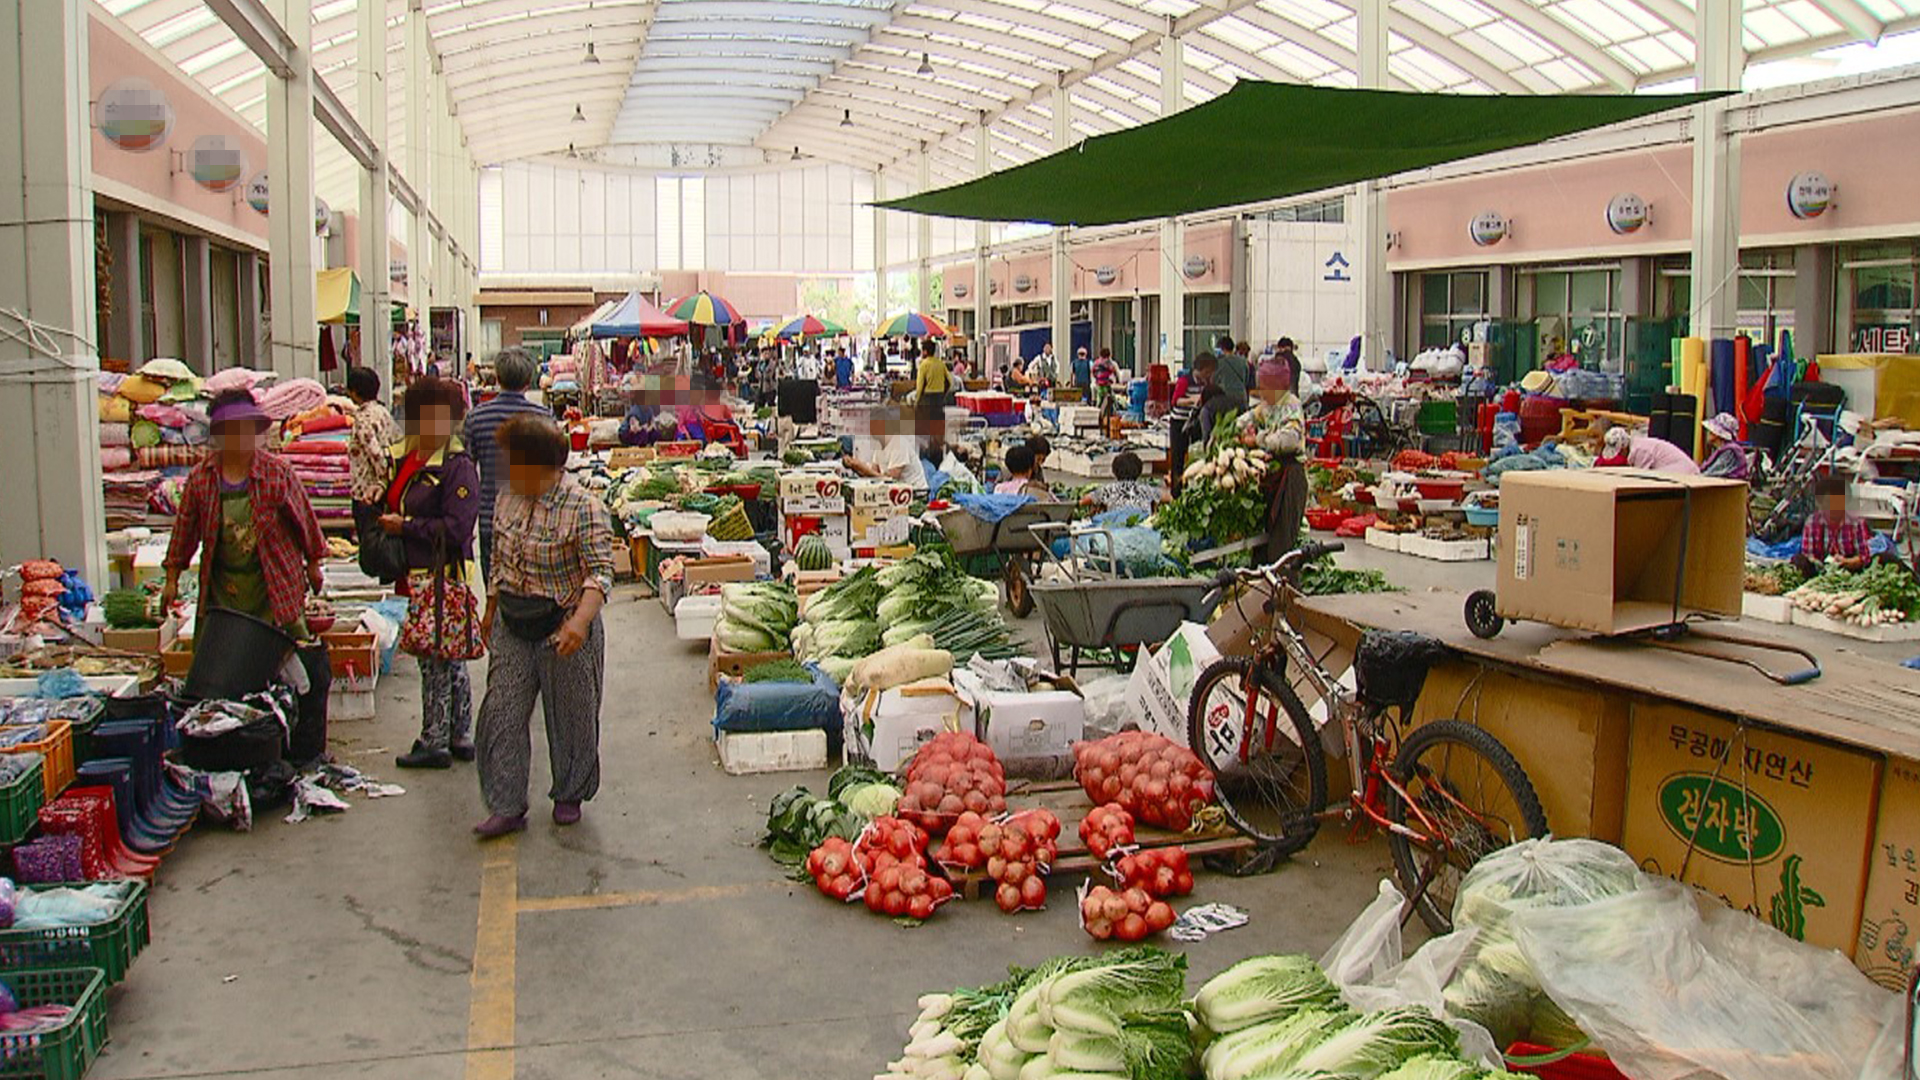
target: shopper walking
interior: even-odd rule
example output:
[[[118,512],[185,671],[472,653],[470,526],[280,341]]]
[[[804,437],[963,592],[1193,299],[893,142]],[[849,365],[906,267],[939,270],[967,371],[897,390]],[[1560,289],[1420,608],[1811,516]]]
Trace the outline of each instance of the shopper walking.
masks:
[[[384,498],[390,479],[390,449],[398,437],[391,412],[379,399],[381,377],[369,367],[355,367],[348,372],[346,379],[347,395],[355,406],[349,443],[351,493],[357,514],[362,507],[373,508]]]
[[[1261,448],[1273,456],[1273,463],[1261,481],[1268,495],[1266,562],[1274,562],[1298,546],[1310,489],[1301,457],[1304,441],[1304,412],[1298,395],[1299,367],[1271,358],[1259,365],[1256,378],[1258,402],[1238,419],[1239,438],[1244,445]]]
[[[508,475],[496,511],[496,544],[484,620],[490,652],[486,693],[480,709],[477,745],[482,794],[490,816],[474,828],[482,838],[502,836],[525,828],[531,755],[530,721],[536,698],[542,706],[551,763],[553,820],[564,827],[580,821],[582,803],[597,794],[600,777],[598,742],[606,640],[600,613],[612,586],[612,531],[600,501],[565,473],[568,438],[553,421],[523,416],[499,430]]]
[[[408,571],[400,590],[410,600],[399,646],[418,659],[421,675],[422,724],[420,734],[409,752],[395,758],[398,768],[446,769],[453,759],[473,760],[471,690],[467,662],[483,654],[477,604],[466,574],[481,497],[479,471],[455,433],[462,416],[462,398],[453,382],[428,378],[411,386],[405,398],[406,440],[392,448],[395,476],[386,494],[380,525],[389,535],[402,537]]]
[[[1213,382],[1223,393],[1223,409],[1226,414],[1236,414],[1247,407],[1249,402],[1249,389],[1253,382],[1249,355],[1237,350],[1236,343],[1230,335],[1221,335],[1216,342],[1216,372]]]
[[[495,398],[476,407],[468,414],[462,430],[463,443],[474,456],[480,478],[480,505],[478,523],[479,561],[484,578],[489,566],[493,511],[504,473],[504,467],[495,435],[501,425],[518,416],[531,415],[551,418],[551,411],[527,399],[526,394],[538,376],[540,366],[526,349],[517,346],[504,349],[494,355],[493,364],[500,392]]]

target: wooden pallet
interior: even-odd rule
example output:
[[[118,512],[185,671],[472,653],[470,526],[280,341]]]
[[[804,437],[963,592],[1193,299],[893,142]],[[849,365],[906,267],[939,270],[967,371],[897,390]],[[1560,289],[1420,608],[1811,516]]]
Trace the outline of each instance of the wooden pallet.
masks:
[[[1007,796],[1009,813],[1043,808],[1054,813],[1061,823],[1057,856],[1049,872],[1050,879],[1065,874],[1091,874],[1104,865],[1088,849],[1078,834],[1080,824],[1095,806],[1082,788],[1073,780],[1039,781],[1012,781]],[[1196,872],[1202,871],[1201,857],[1249,851],[1256,845],[1252,839],[1225,826],[1201,833],[1180,833],[1136,822],[1134,843],[1141,849],[1180,847],[1186,850]],[[990,898],[996,885],[983,870],[943,869],[959,896],[971,899]]]

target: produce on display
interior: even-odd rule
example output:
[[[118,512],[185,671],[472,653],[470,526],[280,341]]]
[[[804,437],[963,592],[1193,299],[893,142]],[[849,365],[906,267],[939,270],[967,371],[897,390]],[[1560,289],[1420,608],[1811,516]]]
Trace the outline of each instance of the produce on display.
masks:
[[[714,636],[725,650],[736,652],[784,651],[789,648],[789,637],[797,619],[797,599],[792,585],[781,582],[737,582],[721,587],[721,615],[715,624]]]
[[[1132,887],[1116,890],[1100,885],[1086,889],[1080,899],[1081,927],[1097,940],[1116,939],[1130,944],[1167,929],[1175,921],[1175,913],[1168,903],[1153,898],[1143,889]]]
[[[851,843],[841,836],[831,836],[806,855],[803,866],[806,874],[813,879],[820,892],[836,900],[849,903],[866,885],[867,871]]]
[[[153,599],[145,591],[134,589],[118,589],[107,592],[101,600],[103,612],[109,627],[118,630],[148,629],[158,627],[160,623],[152,606]]]
[[[1348,569],[1335,566],[1330,557],[1324,557],[1302,567],[1296,586],[1301,595],[1309,596],[1397,591],[1396,587],[1390,584],[1384,572],[1377,569]]]
[[[874,610],[883,628],[882,643],[891,646],[924,633],[933,637],[936,646],[952,654],[956,662],[963,662],[978,652],[994,660],[1014,655],[1009,630],[998,613],[998,591],[992,583],[965,573],[949,552],[928,550],[879,571],[875,580],[887,591]]]
[[[770,805],[766,828],[761,844],[775,861],[791,869],[799,866],[809,853],[831,837],[850,842],[859,836],[869,819],[833,797],[817,798],[806,787],[794,787],[776,796]]]
[[[940,848],[935,854],[935,860],[943,866],[958,869],[978,869],[986,864],[987,856],[979,846],[980,833],[990,824],[989,819],[979,813],[968,811],[960,814],[946,834]]]
[[[1006,981],[981,988],[961,988],[950,993],[923,995],[917,1003],[920,1011],[909,1031],[909,1040],[900,1059],[890,1063],[888,1075],[935,1080],[965,1080],[972,1069],[991,1077],[980,1057],[987,1051],[991,1035],[995,1049],[1004,1042],[1004,1016],[1028,973],[1015,967]]]
[[[793,629],[792,639],[795,655],[799,660],[816,663],[836,682],[844,685],[855,662],[879,649],[881,645],[876,608],[885,591],[877,582],[877,570],[868,566],[812,594],[806,601],[803,621]]]
[[[1798,609],[1862,626],[1872,626],[1910,621],[1920,614],[1920,581],[1904,565],[1877,562],[1860,571],[1851,571],[1831,564],[1819,574],[1785,594]]]
[[[1265,955],[1243,959],[1207,982],[1197,993],[1193,1003],[1196,1016],[1209,1031],[1223,1035],[1268,1022],[1284,1019],[1304,1009],[1337,1009],[1341,1001],[1339,991],[1317,963],[1302,955]]]
[[[1196,812],[1214,800],[1214,776],[1189,749],[1156,734],[1130,730],[1097,741],[1074,744],[1074,778],[1096,804],[1116,803],[1141,822],[1183,832],[1191,827]]]
[[[1268,503],[1261,490],[1261,478],[1270,463],[1266,452],[1232,445],[1190,464],[1183,474],[1182,489],[1172,501],[1157,510],[1151,523],[1180,550],[1204,542],[1224,545],[1264,532]]]
[[[1078,829],[1079,836],[1095,859],[1104,861],[1115,849],[1131,846],[1135,841],[1133,815],[1116,803],[1098,805],[1086,815]]]
[[[924,679],[949,675],[953,666],[952,654],[933,647],[931,636],[922,634],[906,641],[879,650],[852,663],[843,682],[845,688],[857,694],[873,691],[882,691]]]
[[[1123,887],[1140,889],[1152,897],[1188,896],[1192,892],[1193,879],[1186,850],[1180,846],[1139,850],[1125,856],[1114,865],[1114,870]]]
[[[1805,575],[1790,562],[1765,563],[1747,560],[1744,577],[1744,591],[1761,595],[1776,596],[1789,594],[1806,582]]]
[[[995,902],[1002,911],[1010,914],[1025,910],[1037,910],[1044,907],[1047,893],[1044,877],[1049,871],[1058,851],[1057,839],[1062,827],[1056,815],[1047,810],[1029,810],[1013,815],[1003,823],[988,823],[980,830],[978,845],[985,857],[988,877],[996,883]]]
[[[757,664],[746,669],[743,675],[743,681],[749,684],[768,682],[808,682],[812,680],[812,676],[800,662],[787,658],[782,658]]]
[[[1006,809],[1004,769],[986,744],[966,733],[942,732],[920,748],[906,766],[904,792],[899,804],[899,815],[932,832],[942,832],[955,823],[963,813],[998,814]]]
[[[837,563],[824,537],[816,533],[810,533],[800,539],[794,550],[794,562],[797,569],[803,571],[821,571],[830,569]]]
[[[915,865],[910,862],[900,862],[880,867],[874,871],[863,895],[864,902],[871,911],[896,918],[905,917],[920,920],[929,918],[938,905],[953,898],[953,888],[947,880],[931,872],[923,865]]]
[[[830,778],[828,791],[830,796],[854,812],[870,819],[892,814],[901,796],[901,790],[893,784],[890,777],[868,766],[853,764],[842,767]]]

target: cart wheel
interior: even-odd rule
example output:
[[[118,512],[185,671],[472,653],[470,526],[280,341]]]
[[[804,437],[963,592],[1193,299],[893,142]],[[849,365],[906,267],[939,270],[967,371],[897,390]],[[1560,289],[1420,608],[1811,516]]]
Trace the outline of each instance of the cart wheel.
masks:
[[[1496,597],[1492,590],[1475,590],[1467,599],[1464,612],[1466,625],[1476,637],[1489,640],[1499,635],[1504,627],[1506,621],[1495,611]]]
[[[1033,612],[1034,603],[1021,561],[1016,557],[1009,559],[1006,566],[1004,579],[1007,605],[1012,613],[1019,618],[1025,618]]]

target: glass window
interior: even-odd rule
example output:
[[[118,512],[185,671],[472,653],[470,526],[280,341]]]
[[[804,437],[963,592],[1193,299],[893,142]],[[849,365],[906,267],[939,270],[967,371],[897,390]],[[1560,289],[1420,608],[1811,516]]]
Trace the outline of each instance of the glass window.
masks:
[[[1540,272],[1532,275],[1533,283],[1533,312],[1536,316],[1567,313],[1568,309],[1567,280],[1568,276],[1565,272]]]
[[[1618,307],[1619,268],[1612,266],[1522,270],[1523,293],[1531,298],[1531,319],[1560,319],[1566,350],[1589,365],[1619,371],[1624,355],[1624,321]]]
[[[1421,276],[1421,324],[1419,334],[1419,349],[1437,348],[1467,340],[1474,324],[1487,319],[1488,273],[1481,270],[1427,273]]]
[[[1862,352],[1920,353],[1920,279],[1920,245],[1911,243],[1860,245],[1843,251],[1839,304],[1850,305],[1849,347]]]

